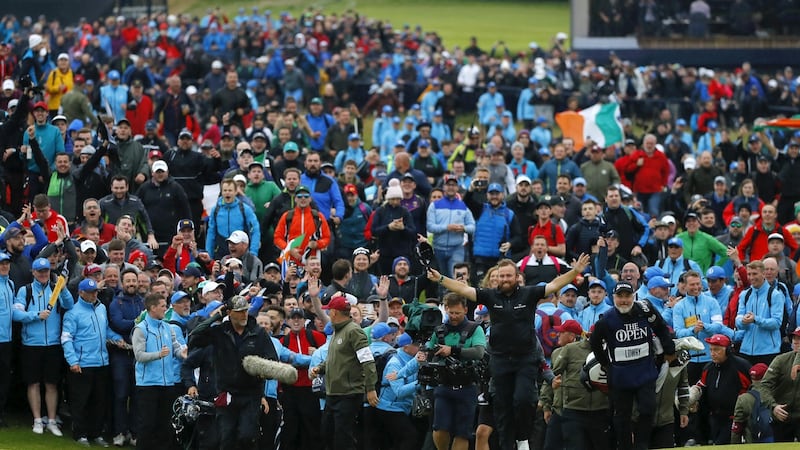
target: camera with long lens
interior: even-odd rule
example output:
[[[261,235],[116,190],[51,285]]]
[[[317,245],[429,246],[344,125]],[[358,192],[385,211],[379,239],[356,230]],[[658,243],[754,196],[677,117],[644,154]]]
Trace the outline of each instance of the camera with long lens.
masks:
[[[479,384],[488,382],[489,376],[489,372],[488,367],[483,360],[477,360],[461,361],[451,356],[435,362],[429,362],[420,366],[417,378],[419,383],[428,386],[436,386],[440,385],[449,386],[463,386],[475,383]]]
[[[19,77],[18,85],[23,92],[29,91],[32,95],[44,95],[44,90],[43,86],[34,86],[31,78],[29,74],[25,74]]]

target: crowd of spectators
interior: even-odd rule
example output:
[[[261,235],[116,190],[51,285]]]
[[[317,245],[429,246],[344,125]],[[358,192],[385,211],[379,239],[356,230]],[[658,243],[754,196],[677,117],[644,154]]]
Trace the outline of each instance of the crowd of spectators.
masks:
[[[597,321],[614,303],[612,293],[629,290],[656,309],[678,338],[692,335],[707,343],[659,400],[667,413],[657,415],[658,442],[666,445],[759,439],[743,431],[747,415],[734,415],[734,406],[758,376],[761,402],[772,410],[776,440],[797,438],[796,363],[800,334],[797,330],[800,224],[800,132],[765,127],[767,120],[798,108],[800,84],[789,67],[770,75],[743,63],[734,72],[679,66],[641,67],[613,56],[605,63],[585,60],[565,47],[569,36],[558,32],[548,50],[533,41],[526,52],[514,55],[500,41],[485,52],[474,37],[466,47],[446,47],[435,32],[373,20],[351,12],[327,15],[309,10],[299,17],[256,10],[229,17],[215,9],[202,16],[109,17],[70,25],[5,16],[0,47],[2,181],[2,214],[8,223],[0,238],[0,414],[11,384],[25,384],[35,433],[61,434],[61,417],[70,414],[74,438],[83,444],[151,446],[170,435],[163,399],[188,394],[240,411],[258,407],[259,399],[237,404],[237,379],[263,394],[260,415],[237,432],[229,419],[198,423],[195,437],[201,447],[256,446],[255,420],[261,420],[260,448],[274,448],[277,433],[287,448],[309,448],[326,435],[336,450],[348,439],[332,438],[331,416],[343,413],[315,398],[312,379],[326,365],[326,336],[347,327],[348,340],[362,346],[349,322],[364,328],[372,357],[359,348],[358,362],[366,364],[395,346],[377,396],[370,383],[343,387],[369,394],[358,442],[367,448],[396,448],[376,424],[402,420],[404,448],[433,448],[428,420],[410,416],[423,357],[405,330],[404,305],[422,302],[443,310],[452,322],[444,356],[460,354],[458,327],[466,313],[490,331],[491,311],[450,293],[441,285],[444,277],[488,288],[547,285],[583,254],[592,255],[590,266],[555,294],[537,300],[536,332],[548,361],[558,347],[574,349]],[[591,403],[596,422],[612,423],[605,396],[567,382],[567,366],[553,359],[559,382],[543,376],[536,424],[516,435],[517,449],[574,447],[574,426],[588,426],[569,411]],[[266,356],[296,365],[301,375],[293,386],[213,369],[212,322],[226,303],[232,311],[224,332],[268,333],[275,351]],[[553,128],[555,114],[599,103],[620,102],[625,139],[602,148],[589,140],[580,148]],[[434,407],[433,440],[440,450],[472,440],[472,410],[443,436]],[[413,255],[418,242],[431,242],[440,285]],[[493,414],[482,405],[477,445],[489,448]],[[735,370],[736,388],[711,384],[709,372]],[[689,413],[689,385],[704,393],[697,412]],[[481,331],[469,346],[487,347]],[[637,436],[636,445],[645,449],[652,436]],[[66,377],[67,404],[57,401]],[[12,363],[21,367],[21,377],[10,379]],[[473,124],[458,120],[475,110]],[[750,369],[772,364],[766,374]],[[213,382],[222,375],[226,393]],[[581,398],[573,403],[561,388]],[[670,414],[677,394],[677,417]]]

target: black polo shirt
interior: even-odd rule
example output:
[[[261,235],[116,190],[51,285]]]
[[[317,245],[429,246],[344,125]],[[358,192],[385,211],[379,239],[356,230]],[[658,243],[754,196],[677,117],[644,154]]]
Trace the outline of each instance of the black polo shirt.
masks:
[[[545,286],[526,286],[519,287],[510,295],[505,295],[496,289],[488,289],[480,288],[476,290],[478,303],[486,305],[489,310],[491,322],[491,329],[489,337],[489,347],[491,355],[518,355],[534,353],[537,347],[534,322],[536,307],[538,300],[545,297]]]

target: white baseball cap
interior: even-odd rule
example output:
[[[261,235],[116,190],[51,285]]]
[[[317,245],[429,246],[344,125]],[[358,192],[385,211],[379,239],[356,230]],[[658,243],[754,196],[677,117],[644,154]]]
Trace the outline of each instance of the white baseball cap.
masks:
[[[13,80],[9,79],[6,80],[2,82],[2,89],[5,90],[14,90],[15,88],[15,84]]]
[[[233,177],[233,181],[236,182],[243,182],[241,183],[247,184],[247,179],[244,175],[240,174],[238,174]]]
[[[224,288],[226,284],[220,283],[218,283],[214,281],[207,281],[203,286],[202,291],[202,295],[205,295],[221,287]]]
[[[228,237],[227,241],[235,244],[244,243],[249,243],[249,236],[245,232],[240,230],[236,230]]]
[[[93,250],[96,252],[97,248],[95,243],[92,241],[87,239],[80,243],[80,249],[82,253],[86,252],[88,250]]]
[[[168,172],[168,168],[167,163],[162,160],[157,160],[159,161],[154,162],[152,166],[152,172],[163,171]]]
[[[222,61],[216,60],[212,62],[211,67],[213,69],[222,69],[223,67]]]
[[[17,99],[13,99],[9,101],[8,105],[8,109],[10,109],[18,106],[19,100]]]

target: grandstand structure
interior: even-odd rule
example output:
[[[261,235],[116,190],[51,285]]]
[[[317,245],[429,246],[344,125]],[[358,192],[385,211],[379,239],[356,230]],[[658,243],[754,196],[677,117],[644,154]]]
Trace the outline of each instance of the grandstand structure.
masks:
[[[765,2],[758,0],[706,0],[699,2],[690,0],[656,1],[652,11],[643,11],[640,6],[631,11],[621,8],[629,3],[618,0],[570,0],[572,48],[578,51],[582,58],[591,58],[601,62],[607,60],[611,51],[624,60],[634,61],[640,64],[677,63],[694,66],[735,67],[745,60],[760,67],[782,67],[796,60],[800,54],[800,36],[790,24],[800,18],[800,4],[797,9],[785,6],[787,2]],[[607,23],[603,19],[608,17],[608,11],[615,11],[616,4],[620,15],[618,23]],[[734,11],[750,12],[749,19],[739,19]],[[702,9],[704,3],[708,8],[708,15],[691,9]]]

